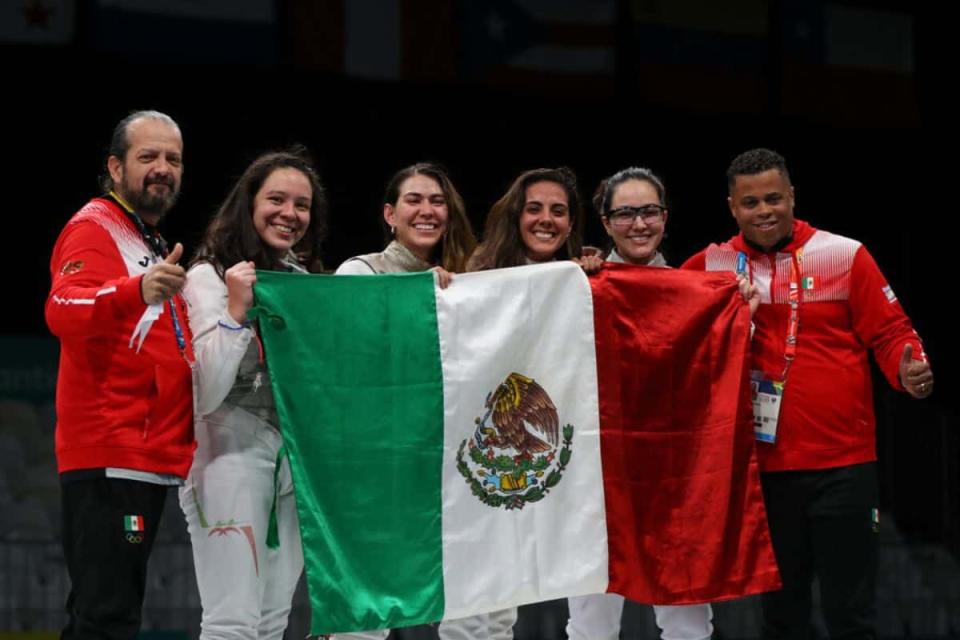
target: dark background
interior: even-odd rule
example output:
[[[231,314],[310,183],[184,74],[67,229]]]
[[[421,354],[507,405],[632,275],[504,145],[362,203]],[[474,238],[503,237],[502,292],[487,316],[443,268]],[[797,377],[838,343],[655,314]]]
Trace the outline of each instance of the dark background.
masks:
[[[941,545],[955,556],[960,550],[960,470],[952,292],[957,288],[951,250],[956,202],[948,129],[940,127],[936,60],[950,43],[932,36],[940,16],[911,2],[888,0],[821,2],[737,0],[725,10],[708,8],[709,3],[609,2],[611,20],[601,26],[543,17],[525,6],[550,3],[396,0],[387,4],[401,34],[397,44],[365,52],[371,61],[397,56],[388,73],[363,71],[349,24],[357,12],[347,2],[272,2],[272,19],[266,26],[182,20],[181,16],[139,17],[92,2],[75,5],[69,33],[51,43],[29,40],[44,19],[35,15],[26,36],[0,41],[3,81],[6,288],[0,335],[48,335],[41,314],[49,283],[48,258],[59,229],[97,191],[108,139],[115,123],[133,109],[154,108],[168,113],[180,123],[186,145],[182,199],[162,225],[165,236],[192,251],[210,215],[251,159],[263,151],[301,142],[312,152],[329,193],[331,217],[323,258],[334,269],[345,257],[381,249],[380,215],[383,186],[393,171],[419,160],[435,160],[448,167],[478,233],[488,208],[521,170],[566,164],[577,172],[582,195],[588,199],[600,178],[628,165],[650,166],[667,184],[669,212],[667,260],[676,265],[710,242],[726,239],[737,231],[726,205],[725,169],[734,155],[755,145],[771,147],[786,156],[797,195],[796,216],[822,228],[858,239],[870,249],[923,339],[937,378],[935,394],[921,403],[895,393],[876,375],[883,506],[909,541]],[[565,47],[605,47],[608,63],[600,72],[515,67],[516,56],[542,41]],[[603,244],[603,229],[589,213],[586,242]],[[364,1],[372,21],[386,19]],[[592,3],[562,0],[563,7]]]

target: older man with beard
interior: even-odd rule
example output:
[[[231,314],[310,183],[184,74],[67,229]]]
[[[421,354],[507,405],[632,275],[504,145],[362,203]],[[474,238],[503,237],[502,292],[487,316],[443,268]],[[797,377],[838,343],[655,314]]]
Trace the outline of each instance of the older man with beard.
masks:
[[[72,585],[66,606],[69,620],[61,638],[133,639],[139,631],[148,557],[156,534],[168,486],[181,484],[189,469],[193,454],[191,362],[192,356],[186,306],[180,294],[186,273],[177,263],[184,249],[179,243],[170,252],[155,227],[176,201],[183,171],[181,134],[178,125],[167,115],[154,111],[139,111],[122,120],[115,128],[106,164],[104,196],[92,199],[70,219],[57,240],[50,263],[52,284],[45,311],[49,329],[60,339],[61,349],[57,391],[56,451],[62,491],[62,537],[66,562]]]

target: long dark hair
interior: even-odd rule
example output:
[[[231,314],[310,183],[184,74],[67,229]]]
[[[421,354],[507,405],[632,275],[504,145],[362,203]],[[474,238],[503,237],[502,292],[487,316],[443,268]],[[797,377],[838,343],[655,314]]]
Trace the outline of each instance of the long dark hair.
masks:
[[[304,235],[293,248],[299,262],[312,271],[320,271],[319,246],[325,236],[328,207],[324,189],[314,168],[304,149],[295,148],[289,151],[269,152],[260,156],[251,163],[234,185],[207,228],[202,241],[191,263],[210,262],[222,277],[226,269],[241,261],[253,261],[259,269],[280,269],[281,262],[275,251],[266,246],[255,229],[252,219],[256,195],[270,175],[278,169],[291,168],[303,174],[310,183],[312,191],[309,223]]]
[[[404,181],[416,175],[425,175],[436,181],[444,194],[448,213],[446,232],[434,250],[435,262],[449,272],[459,273],[465,270],[467,260],[476,247],[476,239],[467,216],[463,200],[444,169],[437,164],[422,162],[401,169],[392,176],[387,184],[384,197],[384,203],[396,207],[400,196],[400,190]],[[383,221],[385,238],[388,242],[392,239],[388,225]]]
[[[526,250],[520,234],[519,221],[526,202],[527,187],[539,182],[552,182],[560,185],[566,191],[571,227],[570,233],[564,245],[560,248],[556,257],[560,259],[579,258],[582,250],[582,212],[575,174],[566,167],[528,170],[517,177],[508,190],[492,207],[487,217],[483,242],[479,245],[468,263],[468,271],[474,271],[526,265]]]

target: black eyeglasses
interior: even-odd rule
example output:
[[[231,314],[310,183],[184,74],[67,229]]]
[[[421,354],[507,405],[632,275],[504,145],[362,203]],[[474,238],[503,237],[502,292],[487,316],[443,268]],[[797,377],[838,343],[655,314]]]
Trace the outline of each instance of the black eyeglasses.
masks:
[[[656,204],[650,204],[638,207],[625,206],[611,211],[606,215],[611,225],[620,230],[624,230],[630,228],[638,215],[645,225],[649,225],[657,223],[662,221],[667,211],[666,207]]]

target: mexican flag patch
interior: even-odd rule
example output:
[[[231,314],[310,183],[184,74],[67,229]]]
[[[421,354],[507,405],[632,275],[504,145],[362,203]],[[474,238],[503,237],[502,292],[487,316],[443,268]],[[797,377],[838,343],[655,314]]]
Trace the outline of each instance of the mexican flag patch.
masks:
[[[143,517],[140,515],[126,515],[124,518],[124,527],[126,532],[140,532],[144,530],[144,526]]]

